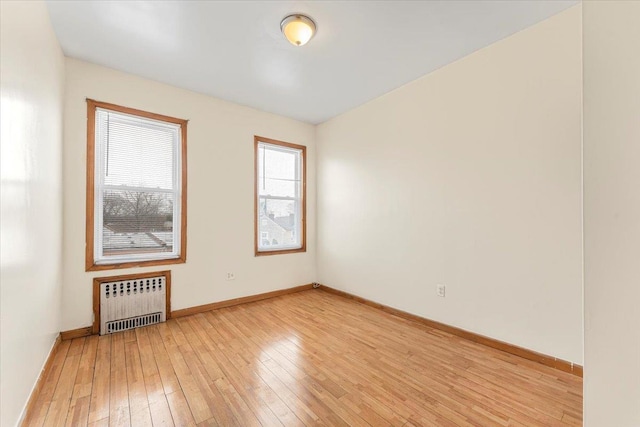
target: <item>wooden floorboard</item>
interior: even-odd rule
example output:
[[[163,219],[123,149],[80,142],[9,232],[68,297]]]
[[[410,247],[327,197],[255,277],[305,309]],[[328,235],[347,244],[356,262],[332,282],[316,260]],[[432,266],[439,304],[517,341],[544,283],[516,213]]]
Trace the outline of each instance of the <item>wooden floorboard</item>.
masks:
[[[573,426],[582,424],[582,378],[378,310],[348,299],[315,289],[174,319],[166,323],[100,337],[94,336],[63,341],[44,377],[44,383],[24,426],[85,426],[300,426],[323,425],[350,426]]]

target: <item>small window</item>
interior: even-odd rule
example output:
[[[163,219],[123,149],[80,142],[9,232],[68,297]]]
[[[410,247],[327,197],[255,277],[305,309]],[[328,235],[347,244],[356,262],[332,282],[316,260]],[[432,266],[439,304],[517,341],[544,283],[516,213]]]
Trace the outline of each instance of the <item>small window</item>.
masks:
[[[305,201],[306,191],[306,173],[305,169],[306,155],[306,146],[293,144],[255,136],[256,185],[255,200],[256,206],[255,255],[265,255],[298,252],[306,251],[305,232],[306,223],[305,219],[306,207]]]
[[[86,271],[186,262],[186,120],[178,119],[105,103],[88,100],[87,231]]]

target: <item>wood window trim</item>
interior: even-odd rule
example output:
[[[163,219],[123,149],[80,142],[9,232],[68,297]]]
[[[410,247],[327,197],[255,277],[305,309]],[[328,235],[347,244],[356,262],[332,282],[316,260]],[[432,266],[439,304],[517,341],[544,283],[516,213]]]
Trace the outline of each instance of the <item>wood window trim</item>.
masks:
[[[254,140],[254,250],[255,256],[265,256],[306,252],[306,187],[307,165],[306,146],[254,135]],[[259,251],[259,226],[258,179],[259,164],[258,159],[258,148],[260,142],[281,146],[298,150],[302,152],[302,205],[301,209],[302,213],[301,224],[301,248],[264,251]]]
[[[143,273],[104,277],[97,277],[93,279],[93,306],[94,320],[91,329],[92,334],[100,334],[100,284],[107,282],[112,282],[139,279],[143,279],[160,276],[164,276],[166,285],[166,320],[171,319],[171,271],[159,271],[155,272]]]
[[[188,120],[181,119],[109,103],[86,99],[87,105],[87,164],[86,187],[86,226],[85,271],[96,271],[127,268],[175,264],[185,263],[187,250],[187,126]],[[97,107],[118,112],[171,123],[178,124],[181,129],[181,187],[180,254],[178,258],[151,260],[131,261],[107,264],[96,264],[94,256],[94,237],[95,217],[94,213],[95,199],[95,115]]]

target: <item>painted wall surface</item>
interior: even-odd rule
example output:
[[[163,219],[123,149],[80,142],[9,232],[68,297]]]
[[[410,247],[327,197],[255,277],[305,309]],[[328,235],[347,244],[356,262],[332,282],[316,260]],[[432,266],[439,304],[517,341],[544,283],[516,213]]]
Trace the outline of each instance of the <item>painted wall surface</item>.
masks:
[[[585,337],[584,420],[587,427],[613,426],[622,427],[640,426],[640,2],[622,1],[590,1],[583,4],[584,94],[584,155]]]
[[[52,29],[44,2],[4,2],[0,3],[1,29],[1,127],[0,162],[1,205],[0,222],[1,259],[0,296],[1,303],[0,334],[0,426],[17,425],[32,390],[60,329],[61,304],[62,196],[62,118],[64,87],[64,57]]]
[[[179,309],[311,283],[316,280],[315,249],[315,131],[312,125],[245,107],[81,61],[67,58],[65,115],[64,168],[64,277],[62,330],[68,330],[90,325],[92,321],[92,278],[167,269],[172,270],[172,309]],[[86,97],[97,100],[189,120],[188,127],[188,204],[187,263],[168,266],[84,272],[86,172]],[[307,253],[254,257],[254,134],[307,146]],[[227,271],[235,273],[235,281],[225,281]]]
[[[581,121],[581,13],[579,5],[445,67],[317,127],[318,159],[318,264],[319,282],[405,311],[577,363],[582,363]],[[446,298],[436,297],[436,284],[446,284]]]

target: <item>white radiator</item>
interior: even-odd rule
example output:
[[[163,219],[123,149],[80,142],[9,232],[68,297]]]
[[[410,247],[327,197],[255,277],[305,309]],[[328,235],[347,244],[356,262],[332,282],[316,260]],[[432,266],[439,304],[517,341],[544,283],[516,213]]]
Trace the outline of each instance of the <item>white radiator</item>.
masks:
[[[108,334],[166,321],[166,280],[165,276],[139,279],[133,279],[110,282],[104,282],[100,284],[100,335]]]

